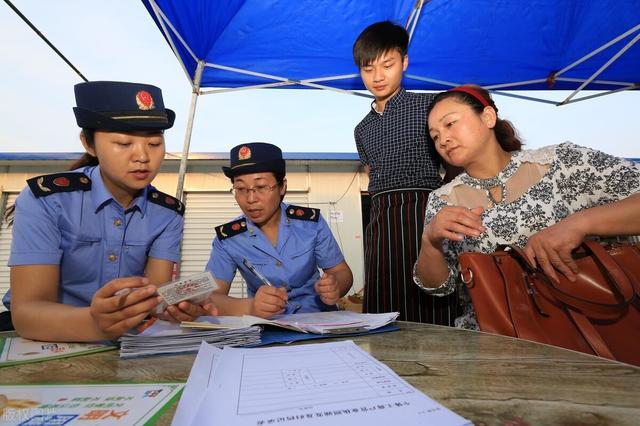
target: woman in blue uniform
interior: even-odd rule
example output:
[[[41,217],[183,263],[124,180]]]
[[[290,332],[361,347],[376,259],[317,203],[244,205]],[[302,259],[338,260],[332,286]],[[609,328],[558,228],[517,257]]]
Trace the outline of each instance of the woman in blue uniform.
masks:
[[[212,297],[221,315],[236,315],[249,314],[266,318],[280,313],[309,312],[335,310],[338,299],[347,293],[352,284],[353,276],[327,224],[320,214],[319,210],[282,203],[286,190],[285,165],[280,148],[266,143],[250,143],[234,147],[230,154],[230,167],[223,167],[225,175],[231,179],[233,193],[243,213],[238,219],[217,227],[210,258],[206,268],[211,272],[220,287]],[[237,269],[247,284],[249,298],[235,298],[227,295]],[[318,268],[324,270],[321,275]]]
[[[116,338],[142,321],[160,302],[153,286],[170,280],[174,263],[179,261],[184,206],[180,201],[155,189],[150,184],[159,171],[165,152],[163,131],[173,126],[175,113],[164,107],[160,89],[151,85],[122,82],[91,82],[75,85],[76,106],[74,111],[78,125],[83,129],[80,138],[87,153],[67,172],[31,178],[15,203],[11,252],[9,263],[11,270],[11,289],[2,300],[11,312],[4,315],[4,326],[12,323],[21,336],[32,339],[54,341],[91,341]],[[205,311],[202,307],[183,302],[180,306],[169,306],[163,314],[176,320],[192,319]]]

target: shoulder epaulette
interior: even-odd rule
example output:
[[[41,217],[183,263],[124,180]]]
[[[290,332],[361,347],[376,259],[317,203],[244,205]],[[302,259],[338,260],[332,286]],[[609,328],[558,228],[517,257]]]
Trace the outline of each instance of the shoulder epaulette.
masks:
[[[184,205],[181,201],[176,198],[155,189],[153,189],[148,191],[147,197],[149,201],[153,203],[169,209],[174,211],[181,215],[185,214],[184,213]]]
[[[65,192],[84,191],[91,190],[91,180],[85,174],[77,172],[65,172],[34,177],[26,180],[33,194],[38,198],[57,193]]]
[[[288,218],[304,220],[318,222],[320,215],[320,210],[318,209],[299,206],[293,205],[289,205],[286,210],[286,214]]]
[[[235,236],[248,230],[245,218],[241,218],[216,227],[215,229],[218,239],[223,240]]]

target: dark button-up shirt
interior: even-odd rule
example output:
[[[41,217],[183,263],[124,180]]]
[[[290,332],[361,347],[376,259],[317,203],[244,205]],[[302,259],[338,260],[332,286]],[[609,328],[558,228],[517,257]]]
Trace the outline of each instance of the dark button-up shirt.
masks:
[[[441,186],[439,171],[440,161],[432,141],[428,138],[427,125],[427,111],[435,95],[427,93],[411,93],[402,89],[388,101],[382,114],[372,109],[355,128],[354,135],[361,162],[370,167],[369,182],[369,191],[371,195],[385,190],[415,188],[435,189]]]

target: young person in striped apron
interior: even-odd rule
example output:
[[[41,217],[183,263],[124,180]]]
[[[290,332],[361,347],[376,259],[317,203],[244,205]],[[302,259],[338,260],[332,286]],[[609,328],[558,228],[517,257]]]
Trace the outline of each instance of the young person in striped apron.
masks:
[[[406,92],[401,86],[403,74],[408,65],[407,47],[409,38],[405,29],[388,21],[370,25],[360,35],[353,46],[353,54],[364,84],[375,97],[369,112],[356,127],[354,133],[359,156],[369,176],[369,192],[371,196],[370,221],[365,232],[365,290],[364,311],[371,313],[397,311],[401,320],[447,325],[451,325],[458,314],[459,305],[456,293],[443,298],[431,298],[422,292],[413,284],[412,269],[419,252],[427,200],[430,191],[441,186],[442,180],[439,174],[440,161],[432,142],[428,138],[426,128],[428,109],[433,99],[433,94]]]

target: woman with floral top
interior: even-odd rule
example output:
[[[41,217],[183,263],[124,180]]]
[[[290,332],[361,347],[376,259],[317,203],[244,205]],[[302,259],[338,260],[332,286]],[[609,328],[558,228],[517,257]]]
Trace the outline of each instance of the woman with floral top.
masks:
[[[561,273],[573,282],[578,271],[570,253],[588,236],[640,235],[640,165],[591,149],[568,143],[531,150],[521,150],[521,143],[511,123],[498,117],[498,109],[487,91],[477,86],[461,86],[437,95],[428,117],[429,131],[438,152],[448,164],[463,167],[465,171],[448,184],[433,192],[429,197],[420,253],[414,269],[414,281],[423,291],[435,296],[444,296],[453,292],[460,281],[457,259],[461,252],[493,252],[499,245],[513,244],[523,247],[529,261],[540,268],[555,282]],[[473,329],[478,327],[469,296],[464,286],[459,286],[465,305],[464,315],[456,319],[456,326]]]

